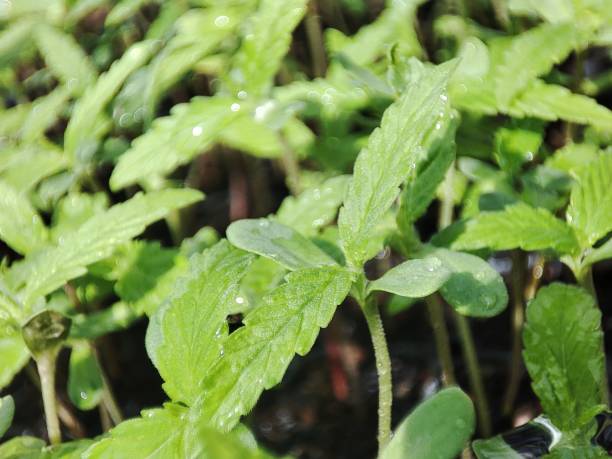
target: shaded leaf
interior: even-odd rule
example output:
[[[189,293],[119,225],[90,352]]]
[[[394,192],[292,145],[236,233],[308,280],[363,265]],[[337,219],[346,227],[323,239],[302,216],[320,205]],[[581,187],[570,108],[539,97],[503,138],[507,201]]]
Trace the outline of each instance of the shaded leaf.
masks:
[[[0,326],[0,388],[4,388],[10,383],[15,375],[23,368],[30,358],[30,354],[21,336],[20,332],[5,326]]]
[[[475,415],[472,400],[457,387],[444,389],[418,405],[416,409],[405,418],[396,429],[391,440],[381,454],[379,459],[403,459],[407,457],[412,457],[422,459],[453,459],[459,454],[473,433],[475,425]]]
[[[81,410],[90,410],[96,407],[101,401],[103,394],[103,381],[99,366],[89,343],[82,341],[77,341],[72,346],[69,364],[68,387],[68,394],[73,404]]]
[[[526,366],[532,381],[532,386],[546,413],[554,424],[564,431],[577,429],[590,422],[595,414],[602,409],[602,385],[604,368],[602,348],[601,314],[592,297],[585,291],[577,287],[556,283],[539,290],[534,300],[528,305],[526,313],[527,319],[523,334],[524,348],[523,354]]]
[[[0,439],[4,435],[9,428],[12,422],[14,416],[15,408],[14,400],[11,395],[7,395],[0,398]]]

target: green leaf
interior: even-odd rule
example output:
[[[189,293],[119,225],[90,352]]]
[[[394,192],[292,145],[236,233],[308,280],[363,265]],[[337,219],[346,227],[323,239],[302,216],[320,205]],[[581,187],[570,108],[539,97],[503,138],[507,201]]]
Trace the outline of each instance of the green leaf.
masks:
[[[83,452],[95,442],[89,439],[82,439],[73,441],[61,443],[61,444],[45,448],[45,453],[48,453],[43,457],[46,459],[80,459]]]
[[[575,233],[570,226],[543,208],[533,208],[521,202],[506,206],[504,210],[495,212],[482,212],[468,222],[464,232],[453,242],[452,248],[462,250],[470,250],[487,247],[496,250],[504,250],[516,248],[521,248],[525,250],[537,250],[552,249],[561,254],[575,253],[579,248]]]
[[[14,416],[15,408],[14,400],[11,394],[0,398],[0,438],[4,435],[9,428],[12,422]]]
[[[223,354],[206,374],[203,384],[203,392],[193,408],[191,417],[193,422],[207,422],[224,431],[231,429],[238,421],[240,416],[250,411],[264,389],[268,389],[279,383],[295,353],[303,356],[310,350],[319,332],[319,328],[327,326],[336,308],[348,294],[352,281],[350,273],[340,267],[322,267],[299,270],[289,274],[285,282],[266,297],[261,305],[248,314],[244,320],[245,326],[232,333],[223,344]]]
[[[572,227],[576,229],[583,247],[593,245],[600,239],[608,234],[612,229],[612,153],[602,153],[597,160],[592,161],[579,173],[570,195],[570,204],[567,211],[567,220]]]
[[[36,297],[48,294],[69,280],[85,274],[87,266],[111,255],[116,248],[142,232],[150,224],[164,217],[172,210],[186,206],[201,199],[202,194],[194,190],[167,189],[162,191],[145,194],[139,194],[125,202],[114,206],[105,212],[99,213],[89,219],[75,231],[65,234],[58,245],[50,246],[27,258],[24,263],[15,266],[10,270],[15,282],[27,282],[23,296],[25,305],[29,305]]]
[[[516,95],[538,76],[549,73],[553,66],[564,60],[577,45],[578,38],[575,26],[571,23],[565,24],[543,24],[520,34],[516,37],[505,47],[501,61],[493,70],[492,78],[495,82],[497,101],[503,109],[507,109]]]
[[[339,176],[331,178],[319,185],[304,191],[297,197],[290,196],[284,199],[275,216],[276,221],[292,228],[307,237],[316,235],[321,228],[331,223],[335,218],[342,202],[350,179],[349,176]]]
[[[106,17],[105,24],[106,27],[118,25],[127,20],[141,9],[145,5],[154,1],[159,1],[157,0],[121,0],[115,5]]]
[[[72,317],[73,321],[70,333],[70,338],[77,339],[88,339],[92,340],[105,335],[127,328],[138,316],[131,307],[122,302],[119,302],[106,309],[89,314],[80,314]]]
[[[228,240],[237,247],[272,259],[290,270],[336,264],[337,263],[313,243],[291,228],[268,219],[244,219],[233,223],[228,227],[226,232]]]
[[[88,88],[76,104],[65,132],[65,149],[73,158],[80,149],[84,151],[80,154],[87,157],[88,151],[97,140],[96,135],[96,127],[99,122],[99,117],[105,108],[120,88],[129,75],[146,63],[155,49],[155,43],[145,41],[134,44],[126,51],[120,59],[114,62],[108,71],[100,76],[92,86]]]
[[[96,70],[86,54],[75,40],[72,35],[67,34],[54,27],[44,24],[37,24],[35,31],[35,37],[39,50],[47,65],[57,78],[72,91],[78,94],[82,93],[85,88],[93,84],[97,76]]]
[[[44,136],[45,131],[54,125],[67,105],[71,92],[66,86],[59,86],[48,94],[35,100],[19,132],[20,136],[24,142],[31,142]]]
[[[455,157],[455,146],[454,142],[455,126],[448,128],[446,134],[435,140],[430,149],[429,159],[418,167],[417,172],[412,174],[408,180],[401,196],[400,208],[398,212],[398,223],[401,228],[407,228],[425,213],[429,205],[436,196],[436,191],[444,179],[446,173]]]
[[[195,97],[189,103],[178,105],[173,108],[170,116],[157,119],[146,133],[134,140],[130,149],[122,155],[110,179],[110,185],[113,190],[120,189],[156,174],[164,175],[172,172],[175,168],[192,160],[195,156],[211,147],[224,127],[237,117],[241,109],[241,105],[228,98],[220,97]]]
[[[0,456],[4,459],[40,459],[42,455],[42,450],[46,443],[41,439],[28,436],[20,436],[11,439],[1,445],[0,446]]]
[[[507,443],[506,443],[501,435],[490,438],[477,440],[472,443],[472,447],[478,459],[523,459],[523,456],[516,451]]]
[[[240,282],[254,257],[234,248],[226,241],[222,241],[201,255],[194,255],[190,260],[190,273],[179,281],[174,293],[158,311],[152,323],[156,330],[149,329],[147,340],[147,348],[151,357],[165,382],[163,388],[172,400],[192,404],[201,391],[199,385],[221,352],[221,342],[227,334],[226,318],[239,293]]]
[[[561,446],[552,450],[550,454],[543,457],[546,459],[604,459],[609,458],[609,454],[603,449],[601,447],[588,444],[583,445],[567,447],[569,446]]]
[[[424,459],[453,459],[460,453],[473,433],[475,425],[475,415],[473,405],[469,397],[458,388],[452,387],[442,390],[422,403],[400,423],[389,443],[380,455],[380,459],[403,459],[409,457]]]
[[[90,410],[96,407],[101,401],[103,394],[103,381],[99,366],[92,349],[89,343],[85,341],[77,341],[72,346],[69,364],[68,389],[68,394],[73,404],[80,410]]]
[[[10,383],[15,375],[23,368],[30,358],[30,354],[23,340],[20,332],[10,327],[0,324],[0,389],[4,388]]]
[[[1,172],[0,176],[3,181],[20,193],[26,193],[36,186],[41,180],[66,168],[68,164],[64,155],[57,149],[48,144],[33,144],[19,149],[14,160]]]
[[[507,128],[502,128],[496,131],[495,136],[495,147],[494,156],[501,169],[512,175],[516,174],[524,163],[533,160],[537,154],[543,140],[543,134],[540,124],[532,123],[523,123],[518,125]]]
[[[508,301],[508,294],[502,277],[485,261],[474,255],[460,252],[456,252],[441,248],[427,247],[422,251],[426,255],[434,256],[441,260],[452,273],[449,279],[441,288],[440,292],[446,301],[461,314],[476,317],[489,317],[497,315],[506,308]]]
[[[234,65],[230,71],[229,76],[233,90],[233,95],[237,95],[241,91],[245,91],[248,96],[255,97],[264,96],[271,88],[274,78],[280,67],[283,58],[289,49],[293,30],[301,20],[306,11],[306,0],[286,0],[280,3],[275,0],[263,0],[258,3],[260,7],[246,23],[241,47],[233,59]]]
[[[590,422],[602,400],[602,382],[604,373],[602,333],[601,328],[601,313],[594,303],[593,297],[579,287],[556,283],[539,290],[535,298],[527,307],[526,315],[527,319],[523,334],[524,348],[523,354],[526,366],[532,381],[532,387],[539,399],[545,412],[554,424],[564,431],[574,430]]]
[[[437,257],[434,256],[422,259],[409,260],[389,270],[380,278],[374,281],[369,284],[368,291],[384,291],[411,298],[423,298],[435,292],[448,280],[452,273]]]
[[[13,61],[21,58],[23,50],[31,43],[32,30],[33,30],[37,21],[29,16],[20,20],[9,23],[0,33],[0,65],[4,65],[12,63]]]
[[[22,254],[27,254],[32,252],[44,245],[48,238],[48,231],[39,215],[30,203],[25,195],[19,192],[4,182],[0,180],[0,238],[16,251]]]
[[[612,111],[604,106],[599,104],[592,98],[578,94],[574,94],[565,87],[552,84],[547,84],[539,80],[535,80],[513,101],[511,106],[504,112],[516,117],[533,117],[551,121],[560,119],[581,124],[588,124],[606,130],[612,123]]]
[[[345,201],[339,215],[339,227],[345,254],[350,264],[354,266],[361,266],[365,260],[367,242],[377,224],[390,207],[399,193],[399,188],[419,161],[429,136],[442,126],[449,117],[449,106],[444,90],[454,63],[448,63],[429,69],[419,69],[419,65],[413,61],[413,69],[418,76],[408,87],[405,93],[385,111],[380,127],[371,134],[367,145],[360,153],[355,164],[353,175]]]
[[[162,408],[144,410],[139,418],[131,419],[123,422],[111,430],[107,436],[100,439],[84,452],[81,459],[129,459],[138,458],[157,459],[180,458],[216,459],[271,459],[271,456],[260,450],[244,432],[241,428],[229,433],[222,433],[204,424],[195,426],[187,423],[185,408],[175,404],[167,404]]]

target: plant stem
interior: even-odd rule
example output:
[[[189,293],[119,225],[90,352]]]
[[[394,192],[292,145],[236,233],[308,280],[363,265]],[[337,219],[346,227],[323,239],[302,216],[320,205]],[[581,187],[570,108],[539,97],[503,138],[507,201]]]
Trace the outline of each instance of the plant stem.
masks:
[[[481,434],[486,437],[490,436],[491,430],[491,423],[489,409],[476,352],[472,334],[467,319],[455,311],[454,314],[464,355],[467,365],[470,385],[476,399],[475,402],[479,420]],[[438,225],[440,231],[452,223],[454,207],[453,185],[455,172],[455,163],[453,162],[450,167],[443,183],[443,197],[441,201],[439,214]]]
[[[479,420],[479,428],[480,432],[483,437],[489,437],[492,431],[490,415],[488,403],[483,383],[475,347],[468,320],[467,318],[457,313],[455,314],[456,324],[463,347],[464,356],[466,361],[471,388],[474,392],[476,409]]]
[[[286,174],[286,183],[292,195],[297,196],[302,191],[301,186],[299,161],[298,160],[295,153],[282,132],[279,134],[279,138],[284,150],[283,154],[280,159],[283,168]]]
[[[316,0],[310,0],[308,7],[308,11],[305,20],[305,26],[313,67],[313,73],[314,77],[323,77],[325,74],[327,65],[324,45],[323,34]]]
[[[97,347],[92,342],[91,346],[95,360],[100,371],[102,382],[102,402],[114,425],[117,425],[123,421],[123,415],[114,396],[112,389],[101,363]]]
[[[510,415],[513,408],[524,371],[521,352],[522,348],[522,332],[524,321],[524,303],[529,301],[534,297],[540,282],[542,276],[545,263],[545,258],[540,254],[537,255],[531,271],[530,279],[527,286],[523,287],[525,277],[524,274],[526,262],[525,257],[523,252],[517,251],[513,253],[512,280],[513,305],[512,320],[512,353],[510,371],[510,377],[506,392],[502,406],[502,411],[504,415]]]
[[[430,295],[426,300],[430,321],[433,330],[437,354],[440,360],[442,372],[442,381],[444,386],[454,385],[456,383],[454,371],[454,367],[450,347],[449,333],[444,318],[444,306],[439,297],[435,295]]]
[[[384,330],[380,313],[377,304],[369,298],[362,306],[371,337],[375,353],[376,366],[378,375],[379,393],[378,422],[378,438],[379,454],[390,440],[391,434],[392,391],[391,362]]]
[[[61,443],[61,434],[57,409],[55,389],[55,383],[56,351],[48,351],[41,354],[36,360],[40,381],[48,435],[51,444],[54,445]]]

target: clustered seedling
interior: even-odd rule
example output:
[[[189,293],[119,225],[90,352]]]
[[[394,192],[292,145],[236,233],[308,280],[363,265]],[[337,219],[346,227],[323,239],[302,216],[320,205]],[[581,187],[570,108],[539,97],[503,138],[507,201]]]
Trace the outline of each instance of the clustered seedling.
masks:
[[[379,15],[351,32],[346,17],[363,17],[372,2],[361,0],[46,0],[0,0],[0,94],[0,237],[4,256],[0,274],[0,387],[5,389],[22,370],[40,387],[49,441],[18,435],[0,444],[0,458],[275,458],[259,446],[244,420],[264,391],[279,385],[295,355],[306,356],[341,304],[357,303],[371,335],[378,378],[378,458],[466,458],[477,421],[480,434],[472,449],[479,459],[530,457],[573,458],[606,457],[605,420],[609,388],[592,266],[612,257],[612,112],[598,101],[612,90],[610,69],[584,65],[591,55],[608,63],[612,60],[612,10],[607,0],[494,1],[388,0]],[[213,150],[233,158],[238,150],[254,161],[274,163],[283,171],[289,196],[266,218],[250,218],[236,210],[223,238],[206,225],[191,238],[186,221],[203,197],[195,178],[199,156]],[[489,261],[498,252],[510,253],[513,335],[512,362],[502,411],[512,413],[524,363],[544,414],[531,425],[545,440],[493,435],[488,401],[468,317],[484,320],[504,312],[510,300],[504,279]],[[381,311],[394,314],[422,300],[428,309],[444,388],[427,399],[392,430],[392,367]],[[146,318],[146,352],[162,379],[167,402],[125,421],[100,357],[99,339]],[[97,438],[62,441],[62,428],[72,417],[55,394],[58,354],[70,348],[66,391],[77,410],[100,409],[104,430]],[[446,320],[454,320],[470,378],[465,394],[457,385]],[[579,284],[557,282],[538,288],[545,264],[561,261]],[[18,407],[9,393],[0,399],[0,435],[7,433]],[[147,226],[163,220],[173,243],[142,236]],[[437,232],[422,231],[422,220],[438,210]],[[369,267],[380,253],[394,253],[392,265]],[[241,326],[229,328],[228,315],[242,314]],[[320,15],[344,29],[322,27]],[[87,30],[103,17],[103,28]]]

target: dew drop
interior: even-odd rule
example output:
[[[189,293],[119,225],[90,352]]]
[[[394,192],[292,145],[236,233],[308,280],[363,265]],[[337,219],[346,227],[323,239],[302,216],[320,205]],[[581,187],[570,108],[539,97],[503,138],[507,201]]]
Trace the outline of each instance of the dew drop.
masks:
[[[215,26],[219,27],[223,27],[227,25],[229,22],[229,17],[225,15],[220,15],[222,16],[218,16],[214,21]]]
[[[238,99],[243,100],[247,98],[248,97],[248,93],[244,90],[240,90],[237,94]]]
[[[87,400],[88,398],[88,394],[83,391],[80,392],[80,396],[83,400]]]
[[[241,107],[240,104],[236,103],[233,103],[230,107],[230,108],[232,112],[236,112],[240,110]]]
[[[203,132],[203,128],[200,126],[194,126],[192,130],[192,135],[195,137],[201,136]]]
[[[243,297],[239,296],[235,298],[235,300],[237,304],[244,304],[245,301]]]

